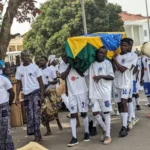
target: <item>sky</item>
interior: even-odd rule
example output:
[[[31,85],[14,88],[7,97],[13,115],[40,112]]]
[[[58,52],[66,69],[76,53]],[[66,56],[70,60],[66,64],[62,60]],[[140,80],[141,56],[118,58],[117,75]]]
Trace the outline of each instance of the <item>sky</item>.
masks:
[[[127,13],[139,14],[146,15],[145,2],[145,0],[108,0],[108,2],[115,3],[116,3],[122,6],[122,10],[125,11],[129,12]],[[20,24],[15,21],[17,20],[14,20],[14,22],[12,26],[11,31],[12,34],[19,33],[22,35],[23,34],[29,31],[30,29],[31,28],[29,23],[24,23]],[[38,4],[38,7],[40,3],[43,3],[47,0],[37,0],[38,2],[37,6]],[[150,0],[147,0],[148,4],[149,9],[150,7]],[[149,10],[149,15],[150,13],[150,8]]]

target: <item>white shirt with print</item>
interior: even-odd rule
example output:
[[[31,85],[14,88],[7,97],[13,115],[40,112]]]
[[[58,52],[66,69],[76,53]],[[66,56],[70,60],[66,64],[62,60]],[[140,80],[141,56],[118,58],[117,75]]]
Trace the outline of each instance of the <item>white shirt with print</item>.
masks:
[[[76,70],[72,68],[70,71],[68,76],[67,79],[68,94],[69,96],[81,94],[89,91],[88,90],[88,89],[85,77],[81,77],[77,72]],[[63,61],[60,65],[60,67],[59,72],[61,73],[65,72],[69,65],[70,64],[65,64]]]
[[[26,95],[40,88],[39,83],[37,78],[41,76],[42,76],[42,74],[39,68],[36,64],[31,64],[33,63],[29,64],[31,65],[25,66],[22,65],[17,68],[16,77],[17,80],[21,80],[22,83],[23,93]]]
[[[92,63],[89,69],[89,98],[92,99],[110,100],[111,100],[112,85],[112,81],[114,80],[110,80],[100,79],[98,83],[94,82],[93,77],[96,76],[103,75],[101,76],[106,76],[110,75],[110,76],[114,77],[114,74],[111,62],[107,61],[109,60],[103,60],[105,61],[98,63],[100,62],[96,62]]]
[[[144,67],[144,78],[143,76],[144,82],[150,82],[150,80],[149,67],[148,69],[149,63],[148,65],[149,61],[150,58],[146,57],[148,56],[143,56],[142,59],[142,67]]]
[[[133,62],[132,63],[132,58],[130,53],[129,53],[122,55],[118,55],[116,58],[116,59],[120,65],[121,65],[127,68],[125,72],[124,70],[123,74],[117,67],[115,73],[114,85],[116,88],[123,89],[130,89],[131,87],[131,81],[133,81],[133,79],[131,79],[131,74],[130,70],[132,66]]]
[[[8,78],[1,75],[0,76],[0,104],[1,104],[5,103],[9,101],[9,95],[8,90],[12,88],[12,85]]]

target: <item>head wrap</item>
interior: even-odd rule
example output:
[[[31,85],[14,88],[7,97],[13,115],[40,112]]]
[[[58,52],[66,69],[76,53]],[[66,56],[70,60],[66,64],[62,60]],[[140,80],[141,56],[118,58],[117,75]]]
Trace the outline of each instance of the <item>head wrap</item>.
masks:
[[[49,62],[51,63],[55,60],[56,56],[57,55],[50,55],[49,58]]]

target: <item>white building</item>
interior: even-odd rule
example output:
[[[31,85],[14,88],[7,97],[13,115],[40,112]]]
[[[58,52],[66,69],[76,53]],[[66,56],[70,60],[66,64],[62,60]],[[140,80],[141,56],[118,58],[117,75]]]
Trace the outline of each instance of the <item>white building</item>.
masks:
[[[5,61],[14,62],[15,62],[16,58],[17,55],[21,55],[20,54],[23,49],[23,37],[21,36],[17,36],[16,38],[12,39],[11,40],[8,47],[6,55]]]
[[[147,21],[146,17],[139,14],[135,15],[137,14],[130,14],[126,12],[122,12],[120,15],[123,21],[124,21],[124,25],[125,31],[128,37],[132,38],[134,41],[134,49],[136,48],[140,49],[141,45],[145,42],[148,42],[149,40],[148,24]]]

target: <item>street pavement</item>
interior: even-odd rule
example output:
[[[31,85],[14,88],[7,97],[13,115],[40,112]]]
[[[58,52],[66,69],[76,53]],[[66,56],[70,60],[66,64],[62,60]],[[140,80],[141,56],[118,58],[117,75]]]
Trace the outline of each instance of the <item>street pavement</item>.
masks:
[[[97,126],[98,131],[98,135],[94,137],[91,137],[91,141],[87,143],[83,142],[84,130],[81,118],[81,127],[77,129],[77,134],[79,142],[79,145],[76,146],[72,148],[68,148],[67,145],[69,141],[70,143],[71,137],[71,132],[69,120],[66,116],[68,114],[64,112],[60,112],[59,116],[61,121],[64,128],[65,129],[61,132],[60,132],[55,121],[51,122],[51,127],[53,134],[53,135],[45,137],[43,137],[43,141],[41,142],[41,146],[42,145],[50,150],[71,150],[69,149],[76,150],[150,150],[150,119],[146,115],[150,112],[150,108],[144,105],[146,103],[146,99],[143,93],[140,93],[142,110],[140,111],[136,111],[136,114],[139,119],[139,121],[129,133],[127,137],[121,139],[118,135],[119,132],[121,127],[121,122],[120,117],[114,116],[112,116],[112,124],[111,128],[112,134],[112,143],[109,145],[103,145],[100,141],[101,129]],[[27,144],[32,141],[35,138],[33,137],[26,136],[26,126],[22,126],[24,127],[13,128],[12,130],[13,134],[13,138],[15,145],[16,149],[21,147]],[[42,136],[46,132],[45,128],[41,125]]]

